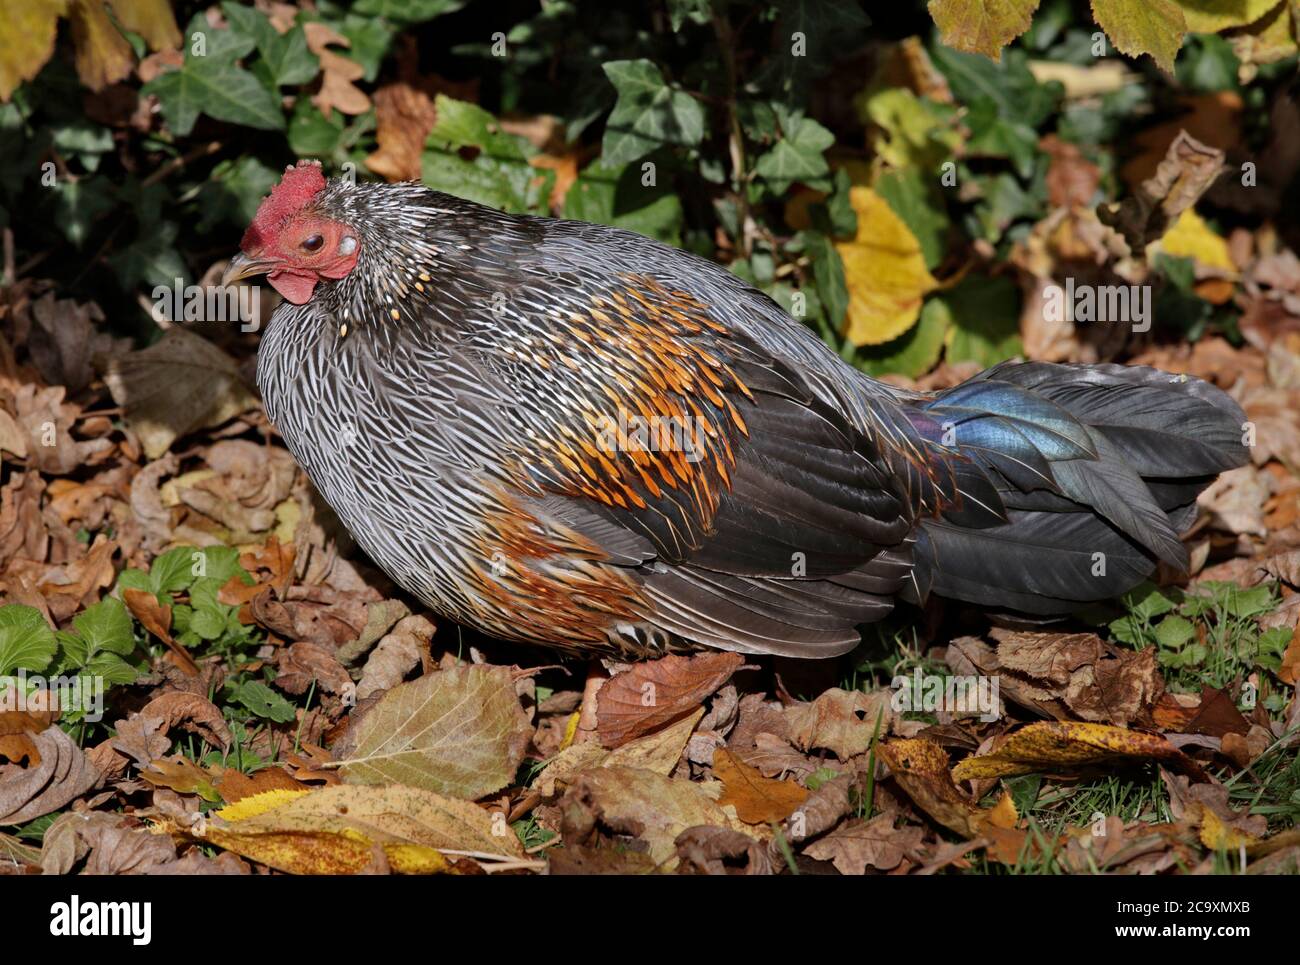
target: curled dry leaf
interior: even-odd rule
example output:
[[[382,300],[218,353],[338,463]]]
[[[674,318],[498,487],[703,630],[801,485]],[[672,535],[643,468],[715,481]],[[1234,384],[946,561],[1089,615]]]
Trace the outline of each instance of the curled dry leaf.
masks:
[[[367,659],[357,686],[356,695],[359,700],[392,688],[401,683],[406,676],[418,668],[430,652],[430,642],[436,630],[434,624],[423,616],[409,615],[402,618],[378,643]]]
[[[767,848],[753,838],[729,828],[701,826],[687,829],[678,836],[675,843],[679,863],[677,872],[684,874],[727,875],[766,875],[772,873],[772,864]]]
[[[516,694],[514,678],[508,667],[463,664],[391,688],[350,730],[343,744],[349,748],[340,763],[344,781],[355,785],[397,782],[472,800],[501,789],[512,781],[529,742],[533,727]]]
[[[140,712],[141,716],[148,718],[162,718],[163,729],[168,731],[177,726],[200,737],[212,745],[224,748],[230,746],[232,739],[231,733],[220,710],[209,700],[196,694],[178,691],[172,691],[161,695],[148,703]]]
[[[1172,142],[1153,176],[1143,181],[1134,195],[1118,205],[1102,205],[1096,210],[1100,219],[1121,233],[1134,253],[1141,253],[1149,243],[1161,237],[1211,186],[1223,170],[1224,152],[1202,143],[1183,130]]]
[[[1165,737],[1106,725],[1068,722],[1040,722],[1030,724],[1013,733],[992,753],[964,759],[954,768],[952,774],[955,780],[994,778],[1097,764],[1122,758],[1151,759],[1174,766],[1203,780],[1205,776],[1194,762],[1171,744]]]
[[[612,748],[650,732],[690,712],[725,683],[744,662],[743,657],[733,652],[709,652],[689,656],[669,655],[654,661],[636,664],[631,669],[615,675],[601,687],[597,699],[597,734],[602,745]]]
[[[99,781],[100,775],[81,750],[61,728],[49,727],[32,737],[39,754],[40,762],[24,767],[13,763],[0,765],[0,824],[22,824],[58,810],[82,795]]]
[[[197,665],[186,649],[172,638],[170,632],[172,615],[170,605],[161,605],[153,593],[132,588],[124,588],[122,597],[128,608],[147,630],[165,644],[178,665],[187,673],[193,676],[199,676],[199,671]]]

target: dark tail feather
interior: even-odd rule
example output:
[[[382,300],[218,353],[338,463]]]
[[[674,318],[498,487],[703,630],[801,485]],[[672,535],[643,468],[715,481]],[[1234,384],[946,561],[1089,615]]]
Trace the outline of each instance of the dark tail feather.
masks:
[[[1244,413],[1228,395],[1204,382],[1143,367],[1006,363],[914,407],[914,424],[932,450],[932,458],[950,465],[960,494],[972,493],[980,508],[975,514],[962,501],[922,524],[916,542],[913,598],[922,599],[930,592],[979,604],[1043,614],[1066,613],[1087,602],[1117,596],[1137,585],[1153,571],[1158,559],[1185,570],[1188,556],[1179,536],[1195,517],[1195,497],[1219,472],[1245,464],[1249,452],[1242,442]],[[990,485],[1002,503],[995,514],[986,513]],[[972,472],[989,484],[971,483]]]

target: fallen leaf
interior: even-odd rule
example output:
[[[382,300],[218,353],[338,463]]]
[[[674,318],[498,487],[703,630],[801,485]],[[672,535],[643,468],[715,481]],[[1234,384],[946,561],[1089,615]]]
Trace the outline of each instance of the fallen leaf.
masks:
[[[639,768],[615,767],[584,771],[566,792],[560,803],[563,814],[562,832],[565,842],[584,843],[599,823],[616,832],[631,835],[645,842],[650,857],[661,870],[672,871],[677,863],[676,839],[684,830],[701,825],[738,828],[718,803],[711,799],[699,784],[670,778]]]
[[[83,794],[97,783],[100,775],[81,750],[60,727],[50,727],[32,737],[39,753],[39,762],[25,767],[14,764],[0,765],[0,824],[23,824],[60,809]]]
[[[608,750],[591,741],[580,742],[567,746],[554,757],[539,776],[535,786],[544,798],[552,797],[558,789],[572,782],[575,775],[595,767],[626,767],[644,769],[669,777],[678,764],[694,729],[704,714],[702,706],[692,714],[654,732],[623,744],[613,750]]]
[[[465,665],[436,672],[392,688],[350,729],[347,742],[353,747],[340,762],[343,781],[354,784],[377,784],[395,782],[473,800],[498,790],[513,780],[531,736],[530,722],[516,695],[513,674],[505,666]]]
[[[734,875],[765,875],[773,873],[768,849],[760,842],[742,833],[729,828],[701,826],[684,830],[675,841],[679,874]]]
[[[843,760],[865,753],[871,745],[874,736],[884,736],[889,730],[893,716],[890,693],[885,691],[869,693],[830,688],[811,702],[802,702],[788,706],[785,710],[790,741],[797,747],[806,750],[824,748],[832,751]]]
[[[523,858],[522,846],[508,824],[473,804],[417,788],[401,786],[363,787],[340,785],[309,791],[275,790],[252,796],[213,813],[204,827],[189,829],[189,835],[285,872],[300,874],[349,874],[364,870],[372,859],[372,846],[379,845],[392,869],[400,873],[439,873],[451,870],[443,850],[469,852],[486,862],[515,862]]]
[[[908,854],[919,848],[924,834],[923,828],[913,826],[895,827],[893,814],[880,814],[868,821],[857,818],[852,819],[806,847],[804,853],[819,860],[831,861],[840,873],[846,875],[863,875],[868,866],[884,871],[895,869]]]
[[[733,805],[740,820],[748,824],[767,824],[786,819],[805,801],[810,792],[792,781],[774,780],[766,777],[724,749],[720,749],[714,754],[713,767],[714,774],[724,785],[724,793],[718,800],[719,805]]]
[[[597,695],[597,734],[602,745],[612,748],[650,732],[690,712],[701,704],[705,698],[721,687],[744,662],[743,657],[733,652],[707,652],[689,656],[669,655],[657,660],[639,663],[605,682]]]
[[[164,643],[181,668],[193,676],[199,676],[199,671],[197,665],[186,649],[172,638],[170,633],[172,613],[170,605],[161,605],[153,593],[132,588],[123,588],[123,599],[135,618],[140,621],[147,631],[155,636]]]
[[[1174,765],[1182,770],[1200,775],[1199,767],[1161,736],[1100,724],[1065,722],[1040,722],[1027,725],[1012,734],[992,753],[964,759],[952,770],[954,780],[993,778],[1098,764],[1123,758],[1151,759]]]
[[[1142,252],[1148,243],[1162,236],[1210,187],[1223,171],[1224,151],[1202,143],[1181,129],[1171,143],[1153,175],[1142,181],[1133,195],[1117,205],[1100,205],[1096,211],[1101,221],[1120,232],[1134,252]]]
[[[397,686],[429,656],[431,640],[437,628],[424,616],[408,615],[399,620],[379,641],[369,655],[356,688],[356,698],[360,700]]]
[[[226,748],[232,743],[232,735],[220,709],[210,701],[197,694],[180,691],[171,691],[156,697],[141,709],[140,716],[148,718],[160,718],[163,722],[163,729],[168,731],[178,726],[217,747]]]
[[[178,325],[166,330],[158,342],[143,350],[109,357],[103,364],[104,378],[116,403],[126,409],[126,421],[139,436],[146,456],[153,460],[165,453],[174,440],[198,429],[217,426],[256,406],[256,400],[242,382],[236,361],[214,344]]]

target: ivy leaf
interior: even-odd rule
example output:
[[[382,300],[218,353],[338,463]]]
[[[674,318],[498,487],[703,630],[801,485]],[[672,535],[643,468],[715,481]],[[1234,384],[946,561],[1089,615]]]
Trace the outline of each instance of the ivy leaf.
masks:
[[[231,29],[212,30],[200,16],[190,24],[193,29],[198,22],[202,26],[187,33],[191,39],[182,67],[160,75],[142,88],[142,93],[157,95],[164,114],[173,133],[182,137],[190,134],[199,114],[203,113],[215,119],[263,130],[284,130],[285,122],[279,95],[237,64],[238,59],[252,51],[256,45],[255,39]],[[195,44],[195,34],[202,34],[202,44]]]
[[[885,344],[861,348],[855,360],[863,370],[874,376],[893,374],[916,378],[931,371],[938,362],[942,354],[950,317],[940,302],[931,298],[923,307],[917,324],[897,338]]]
[[[928,9],[940,31],[942,43],[956,49],[985,55],[995,60],[1000,58],[1002,48],[1029,29],[1040,0],[929,0]]]
[[[584,169],[566,194],[563,212],[565,218],[611,225],[634,231],[674,245],[680,245],[683,211],[680,200],[666,185],[642,186],[642,173],[638,167],[631,165],[611,166],[598,159]]]
[[[607,123],[602,146],[602,157],[606,164],[616,165],[635,161],[663,145],[692,146],[700,144],[704,131],[704,112],[693,97],[668,85],[658,67],[647,59],[608,62],[602,65],[604,72],[617,91],[618,99]]]
[[[8,675],[21,668],[32,671],[43,671],[50,665],[57,648],[56,636],[37,609],[24,605],[11,604],[0,607],[0,677]]]
[[[1018,290],[1013,282],[1004,277],[967,276],[960,284],[936,298],[950,316],[951,324],[947,336],[947,360],[951,363],[974,360],[984,369],[1022,352],[1019,330],[1020,303]]]
[[[1118,50],[1134,58],[1148,53],[1161,69],[1168,73],[1173,74],[1175,58],[1188,28],[1182,9],[1170,0],[1092,0],[1092,9],[1095,19]]]
[[[257,9],[227,0],[221,5],[232,30],[253,41],[273,86],[305,84],[315,78],[320,69],[319,60],[308,48],[305,33],[299,25],[281,35],[271,24],[269,18]]]
[[[426,185],[436,190],[444,190],[478,202],[512,212],[536,211],[549,195],[549,184],[527,160],[537,152],[525,140],[503,131],[492,114],[475,105],[439,94],[435,100],[437,120],[428,137],[429,146],[421,158],[422,179]],[[463,155],[466,148],[477,152],[471,159]],[[552,180],[555,172],[546,172]]]
[[[457,11],[464,7],[468,0],[358,0],[352,8],[355,13],[381,18],[398,23],[411,24],[423,22]]]
[[[799,115],[792,115],[782,120],[783,135],[769,151],[759,157],[755,165],[755,173],[767,181],[774,194],[783,194],[793,182],[800,182],[814,188],[829,189],[829,167],[823,153],[835,142],[834,134],[813,119]]]
[[[54,186],[57,221],[67,239],[78,248],[84,245],[89,236],[97,217],[115,207],[109,180],[101,175],[77,180],[61,179]]]
[[[206,233],[222,223],[244,226],[252,220],[261,201],[279,181],[281,174],[253,155],[245,155],[233,160],[224,160],[217,165],[200,189],[198,209],[203,213],[196,227],[200,233]]]

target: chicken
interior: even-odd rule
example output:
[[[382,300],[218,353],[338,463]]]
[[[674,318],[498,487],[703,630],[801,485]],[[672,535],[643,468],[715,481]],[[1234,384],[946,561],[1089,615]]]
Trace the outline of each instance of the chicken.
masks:
[[[1181,533],[1196,517],[1196,496],[1217,474],[1246,462],[1242,411],[1225,393],[1206,383],[1141,367],[1005,363],[935,395],[899,390],[853,369],[770,299],[718,265],[627,231],[592,224],[510,215],[413,184],[328,182],[317,165],[289,168],[245,234],[225,281],[265,272],[284,300],[271,319],[259,351],[258,384],[270,418],[309,477],[366,553],[400,585],[440,615],[498,636],[583,654],[640,657],[699,647],[817,659],[842,654],[859,643],[859,626],[932,594],[1037,616],[1062,614],[1131,589],[1164,562],[1186,568]]]

